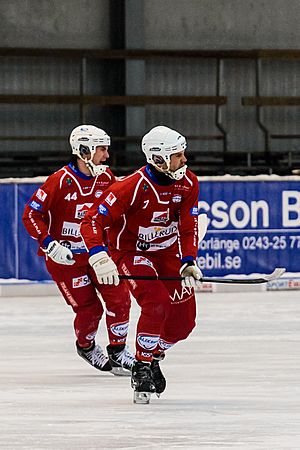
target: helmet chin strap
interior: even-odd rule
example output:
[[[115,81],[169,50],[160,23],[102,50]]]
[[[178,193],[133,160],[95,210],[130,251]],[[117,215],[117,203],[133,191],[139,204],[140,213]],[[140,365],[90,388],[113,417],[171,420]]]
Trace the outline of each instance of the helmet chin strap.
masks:
[[[99,176],[100,175],[104,173],[108,167],[107,165],[103,165],[103,164],[98,165],[94,164],[92,160],[87,160],[85,159],[84,161],[88,169],[93,177]]]
[[[183,178],[185,176],[187,168],[187,165],[183,165],[185,166],[181,167],[175,171],[173,171],[169,170],[164,173],[169,176],[171,178],[175,180],[179,180]]]
[[[156,164],[154,164],[157,169],[163,173],[171,178],[171,179],[178,180],[182,179],[185,176],[187,168],[187,165],[185,165],[174,171],[171,171],[170,168],[170,163],[169,161],[165,161],[165,162],[167,165],[167,169],[163,169]]]

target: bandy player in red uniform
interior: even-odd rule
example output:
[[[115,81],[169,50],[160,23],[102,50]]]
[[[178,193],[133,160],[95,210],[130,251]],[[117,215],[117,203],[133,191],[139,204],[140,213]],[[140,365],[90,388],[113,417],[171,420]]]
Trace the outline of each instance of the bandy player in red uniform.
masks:
[[[96,199],[116,181],[108,166],[101,164],[109,158],[108,149],[110,138],[103,130],[91,125],[82,125],[75,128],[70,135],[70,142],[72,149],[72,161],[50,176],[47,180],[32,196],[24,210],[23,222],[30,236],[38,241],[40,247],[37,254],[45,256],[47,269],[55,282],[68,305],[70,305],[75,313],[74,327],[76,336],[76,346],[78,354],[97,369],[111,372],[117,375],[130,374],[134,358],[128,351],[125,345],[128,327],[130,303],[129,290],[124,282],[116,286],[100,284],[88,261],[89,256],[80,234],[80,222],[88,209]],[[94,342],[100,320],[103,314],[103,306],[97,294],[98,289],[106,306],[106,323],[110,345],[107,348],[109,359],[98,344]]]
[[[143,275],[176,276],[180,274],[185,278],[183,284],[179,281],[161,281],[133,280],[127,281],[129,288],[141,308],[141,314],[137,324],[136,345],[136,359],[132,371],[132,385],[134,389],[134,402],[139,403],[149,403],[152,391],[161,394],[166,386],[166,381],[159,366],[159,361],[163,359],[166,351],[180,340],[186,339],[194,327],[196,312],[194,290],[202,275],[195,262],[198,248],[198,182],[196,177],[191,171],[187,170],[185,153],[186,139],[176,131],[164,126],[158,126],[149,131],[142,140],[142,149],[146,156],[148,165],[110,187],[95,203],[84,218],[81,225],[81,233],[90,254],[89,260],[100,283],[119,283],[118,274],[133,275]],[[105,251],[105,229],[108,229],[110,257]]]

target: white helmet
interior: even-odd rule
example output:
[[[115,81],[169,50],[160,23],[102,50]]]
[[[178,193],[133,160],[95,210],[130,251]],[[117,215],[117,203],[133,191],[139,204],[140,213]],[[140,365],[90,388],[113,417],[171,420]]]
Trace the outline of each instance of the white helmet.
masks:
[[[97,146],[110,146],[110,138],[105,131],[92,125],[80,125],[72,130],[69,141],[72,149],[72,154],[76,155],[83,161],[84,161],[92,176],[96,176],[100,175],[105,172],[108,166],[101,164],[97,165],[93,163],[93,158],[96,151]]]
[[[146,156],[147,162],[151,164],[159,170],[162,171],[172,179],[179,180],[183,178],[186,172],[187,167],[186,165],[174,171],[170,170],[171,155],[184,151],[187,147],[186,138],[176,131],[165,126],[156,126],[149,131],[142,139],[142,150]],[[166,163],[167,168],[162,170],[162,167]]]

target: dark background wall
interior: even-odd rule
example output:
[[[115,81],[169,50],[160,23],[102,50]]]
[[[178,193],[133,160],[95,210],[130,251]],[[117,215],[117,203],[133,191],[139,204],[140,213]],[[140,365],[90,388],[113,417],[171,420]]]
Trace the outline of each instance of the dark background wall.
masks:
[[[145,3],[145,48],[194,49],[202,48],[213,49],[286,48],[299,48],[300,38],[299,20],[300,16],[300,2],[296,0],[190,0],[183,1],[178,0],[152,0]]]
[[[92,123],[105,129],[113,137],[114,149],[111,165],[121,174],[130,171],[143,162],[139,146],[140,137],[151,127],[161,123],[176,128],[188,137],[191,165],[198,174],[247,173],[289,173],[300,165],[299,95],[300,57],[300,2],[296,0],[185,0],[80,0],[45,1],[31,0],[0,0],[0,159],[0,177],[44,175],[59,167],[69,156],[68,136],[71,130],[80,123]],[[289,104],[259,107],[243,105],[243,97],[280,97],[284,103],[289,96],[297,100],[293,107]],[[270,49],[276,52],[272,57],[260,57],[251,53],[252,49]],[[147,100],[146,96],[169,96],[169,104],[158,104]],[[173,102],[176,96],[194,98],[190,103]],[[217,103],[222,95],[226,100],[223,105],[207,102],[206,97],[213,97]],[[179,51],[177,55],[156,55],[159,50]],[[124,96],[141,96],[143,101],[137,104]],[[129,58],[127,50],[145,51]],[[280,58],[280,49],[295,52]],[[121,57],[114,57],[110,50],[123,52]],[[123,100],[116,106],[116,96],[121,96]]]

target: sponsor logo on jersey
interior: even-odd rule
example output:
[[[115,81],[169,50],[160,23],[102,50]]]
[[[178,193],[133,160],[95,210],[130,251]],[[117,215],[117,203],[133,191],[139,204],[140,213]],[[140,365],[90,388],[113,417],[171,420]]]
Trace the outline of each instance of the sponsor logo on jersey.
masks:
[[[97,180],[96,184],[97,188],[99,186],[106,186],[110,183],[107,181],[105,181]]]
[[[103,191],[99,190],[98,189],[95,193],[95,197],[98,198],[102,195]]]
[[[182,198],[182,196],[178,194],[177,194],[172,197],[172,201],[175,203],[180,203]]]
[[[77,307],[78,305],[68,289],[65,283],[63,282],[59,282],[60,285],[65,295],[65,297],[68,301],[73,307]]]
[[[152,360],[152,355],[153,357],[152,353],[143,352],[139,352],[141,356],[145,357],[146,358],[151,358]]]
[[[158,335],[150,335],[139,333],[137,337],[137,341],[139,345],[143,348],[147,350],[152,350],[156,347],[159,337]]]
[[[111,191],[105,199],[105,203],[106,202],[111,206],[115,203],[116,199],[115,195],[114,195]]]
[[[191,189],[187,186],[177,184],[176,186],[175,184],[175,189],[179,190],[188,191]]]
[[[150,267],[153,267],[153,265],[151,261],[147,258],[143,256],[135,256],[134,259],[134,265],[146,265]]]
[[[198,207],[194,207],[190,209],[190,215],[194,216],[198,216]]]
[[[150,246],[150,243],[143,242],[141,241],[137,241],[136,247],[137,245],[137,250],[144,251],[145,251],[149,250]]]
[[[31,208],[38,211],[42,209],[42,205],[37,202],[33,200],[32,200],[29,205]]]
[[[128,331],[129,325],[129,321],[125,322],[114,324],[111,325],[110,328],[111,331],[115,336],[122,337],[126,336]]]
[[[177,239],[177,235],[173,236],[169,239],[162,242],[156,243],[150,243],[139,241],[137,241],[136,248],[136,250],[145,251],[154,251],[163,250],[171,246],[175,243]]]
[[[60,244],[69,249],[78,253],[82,253],[87,251],[83,241],[82,240],[78,242],[72,242],[68,240],[59,240]]]
[[[173,293],[173,295],[169,295],[169,296],[172,301],[173,302],[180,303],[184,302],[188,300],[192,297],[193,293],[193,288],[184,286],[181,286],[178,291],[176,288]]]
[[[155,211],[153,212],[153,216],[151,222],[154,223],[166,223],[169,219],[169,209],[166,211],[158,211],[160,212]]]
[[[92,341],[94,340],[97,333],[97,331],[95,331],[91,333],[90,332],[87,336],[86,334],[86,339]]]
[[[80,224],[71,222],[68,222],[64,221],[63,224],[61,234],[63,236],[68,236],[79,237],[80,235]]]
[[[170,349],[174,344],[166,341],[160,338],[159,339],[158,343],[161,349],[166,350]]]
[[[83,275],[85,276],[82,276],[75,278],[72,279],[72,284],[73,288],[80,288],[88,285],[92,283],[87,275]]]
[[[79,219],[83,219],[84,218],[86,213],[88,210],[93,204],[94,203],[83,203],[85,204],[80,204],[76,205],[75,218]]]
[[[101,204],[98,207],[98,212],[100,215],[104,215],[107,216],[109,212],[107,207],[105,205]]]
[[[43,202],[44,202],[47,196],[47,193],[46,192],[39,188],[36,193],[37,198]]]
[[[130,275],[130,272],[126,265],[123,262],[121,266],[121,271],[126,275]],[[134,291],[137,287],[137,285],[135,281],[131,279],[128,280],[128,281],[131,286]]]
[[[177,234],[178,232],[178,222],[172,222],[169,226],[165,227],[161,226],[139,227],[138,234],[138,238],[143,241],[148,242],[150,242],[156,239],[161,238],[167,237],[173,234]]]

